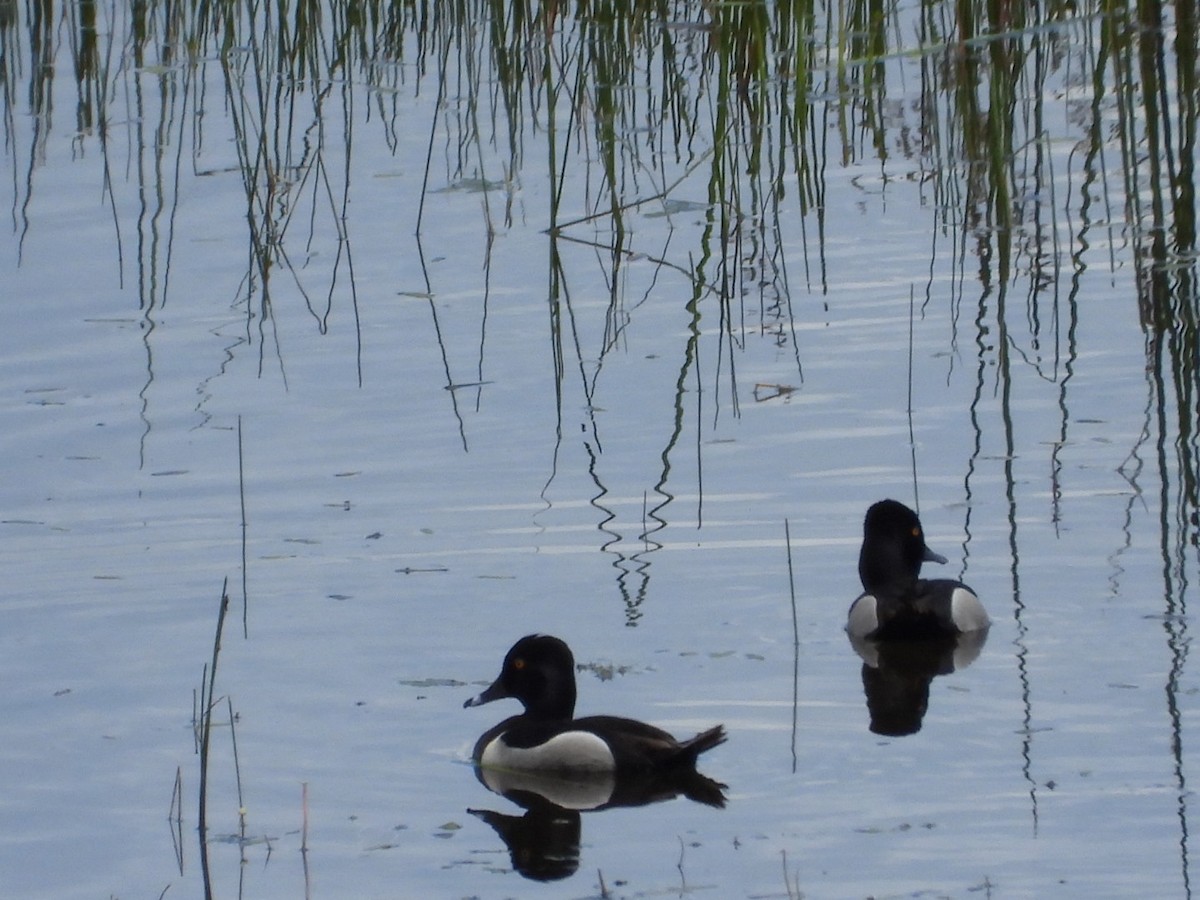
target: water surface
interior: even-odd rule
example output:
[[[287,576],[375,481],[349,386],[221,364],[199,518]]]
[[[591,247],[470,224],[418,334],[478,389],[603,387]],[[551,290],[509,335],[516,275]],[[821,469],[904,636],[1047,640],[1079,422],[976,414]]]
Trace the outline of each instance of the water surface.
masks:
[[[217,664],[207,776],[209,887],[214,896],[912,896],[1189,896],[1194,694],[1187,605],[1195,578],[1193,257],[1184,255],[1185,205],[1174,210],[1172,260],[1148,247],[1137,171],[1120,180],[1122,143],[1090,129],[1124,109],[1072,69],[1047,65],[1034,91],[1043,193],[985,199],[973,163],[934,174],[934,137],[962,125],[947,82],[939,122],[918,113],[933,54],[927,37],[855,63],[863,94],[839,91],[832,68],[813,63],[807,175],[770,162],[748,179],[749,146],[721,140],[706,116],[723,100],[700,10],[678,11],[670,29],[693,80],[677,95],[642,56],[611,161],[574,105],[542,91],[515,116],[497,97],[514,82],[471,72],[488,55],[466,30],[412,30],[357,68],[326,63],[313,89],[291,86],[259,132],[253,34],[279,34],[273,23],[241,23],[240,42],[188,60],[140,58],[124,13],[103,12],[96,74],[70,77],[83,45],[55,39],[53,79],[22,70],[42,27],[21,8],[7,28],[8,73],[33,93],[6,93],[7,203],[0,352],[4,599],[0,660],[6,733],[0,749],[0,888],[7,897],[200,896],[198,708],[224,584],[231,600]],[[633,715],[685,735],[722,721],[731,735],[700,767],[730,787],[723,811],[681,800],[581,815],[578,868],[545,885],[520,876],[498,833],[467,810],[521,811],[480,784],[467,762],[474,739],[512,706],[462,710],[518,636],[537,630],[564,636],[580,661],[580,711]],[[870,731],[862,662],[843,634],[865,507],[886,495],[920,507],[930,543],[982,595],[995,623],[970,666],[932,679],[919,731],[900,737]],[[1031,60],[1043,33],[1116,84],[1095,51],[1097,20],[1083,15],[1059,29],[1018,31]],[[694,133],[656,158],[638,116],[690,97]],[[563,20],[553,43],[570,60],[595,22]],[[93,34],[76,11],[56,11],[57,34]],[[1033,167],[1026,144],[1005,158]],[[1133,145],[1155,121],[1132,121]],[[1196,117],[1171,108],[1189,135]]]

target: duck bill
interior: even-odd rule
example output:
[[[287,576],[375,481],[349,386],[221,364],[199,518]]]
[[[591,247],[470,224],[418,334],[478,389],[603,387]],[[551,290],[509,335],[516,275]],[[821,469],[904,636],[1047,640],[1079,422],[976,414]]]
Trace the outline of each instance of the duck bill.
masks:
[[[497,680],[482,692],[464,702],[464,708],[476,707],[499,699],[503,699],[511,696],[504,688],[499,680]]]
[[[945,564],[948,562],[947,558],[935,552],[926,546],[925,548],[923,559],[924,562],[932,562],[940,564]]]

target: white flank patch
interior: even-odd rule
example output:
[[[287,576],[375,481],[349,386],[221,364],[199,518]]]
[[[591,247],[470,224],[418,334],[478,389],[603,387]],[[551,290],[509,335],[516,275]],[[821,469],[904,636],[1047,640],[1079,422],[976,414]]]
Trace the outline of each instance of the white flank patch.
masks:
[[[878,628],[878,618],[876,612],[876,600],[872,595],[864,594],[854,601],[850,609],[848,617],[847,630],[852,636],[863,637]]]
[[[979,598],[972,592],[962,587],[956,587],[951,596],[951,618],[960,631],[967,632],[978,631],[989,626],[990,620]]]
[[[480,764],[485,767],[495,767],[527,771],[557,771],[612,772],[615,767],[613,755],[607,744],[599,737],[589,732],[579,731],[569,731],[557,735],[541,745],[527,749],[511,747],[504,743],[502,734],[490,742],[481,755]]]

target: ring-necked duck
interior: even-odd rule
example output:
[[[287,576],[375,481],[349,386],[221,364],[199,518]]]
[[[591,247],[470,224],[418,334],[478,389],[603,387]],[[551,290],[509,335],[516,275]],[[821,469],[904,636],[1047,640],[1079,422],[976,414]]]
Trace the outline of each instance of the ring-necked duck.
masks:
[[[474,747],[473,758],[479,766],[550,772],[662,773],[694,767],[698,755],[722,743],[727,738],[721,724],[682,742],[663,730],[636,720],[610,716],[573,717],[576,695],[574,658],[566,643],[555,637],[540,634],[523,637],[507,652],[499,677],[483,692],[463,704],[467,708],[510,697],[521,701],[525,713],[506,719],[483,734]]]
[[[947,559],[926,547],[919,518],[912,510],[895,500],[883,500],[870,506],[864,521],[864,537],[859,560],[859,573],[865,591],[850,606],[847,629],[852,636],[872,639],[919,638],[973,632],[988,628],[990,622],[983,605],[973,590],[961,582],[950,579],[919,579],[922,562],[946,563]]]

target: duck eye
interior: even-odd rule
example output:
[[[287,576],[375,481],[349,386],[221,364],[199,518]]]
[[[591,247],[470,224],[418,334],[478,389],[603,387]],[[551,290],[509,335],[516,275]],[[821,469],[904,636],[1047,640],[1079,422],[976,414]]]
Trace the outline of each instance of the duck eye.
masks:
[[[524,658],[518,658],[512,661],[513,668],[519,671],[523,669],[526,664]]]
[[[914,526],[912,530],[912,537],[921,537],[921,530],[919,526]]]

